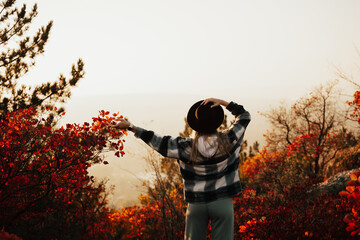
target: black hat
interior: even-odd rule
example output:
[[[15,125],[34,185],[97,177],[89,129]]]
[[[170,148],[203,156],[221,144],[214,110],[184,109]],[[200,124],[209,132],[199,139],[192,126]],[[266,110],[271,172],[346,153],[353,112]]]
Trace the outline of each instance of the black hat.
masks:
[[[194,130],[200,133],[211,133],[215,132],[218,127],[223,123],[224,117],[224,112],[221,106],[217,106],[212,108],[210,107],[214,104],[210,102],[205,105],[200,104],[204,101],[203,100],[196,102],[189,110],[187,116],[187,121],[190,127]]]

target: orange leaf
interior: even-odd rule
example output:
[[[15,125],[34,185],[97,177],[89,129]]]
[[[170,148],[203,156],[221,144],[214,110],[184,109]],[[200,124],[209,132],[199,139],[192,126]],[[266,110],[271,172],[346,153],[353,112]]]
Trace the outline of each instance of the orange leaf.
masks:
[[[343,191],[339,192],[339,194],[340,196],[344,196],[349,195],[349,192],[346,191]]]
[[[358,180],[357,174],[356,176],[353,172],[350,176],[351,180],[356,181]]]
[[[353,208],[352,207],[352,212],[355,218],[356,218],[358,214],[357,211]]]
[[[347,185],[346,190],[351,193],[354,192],[355,188],[354,186],[348,186]]]

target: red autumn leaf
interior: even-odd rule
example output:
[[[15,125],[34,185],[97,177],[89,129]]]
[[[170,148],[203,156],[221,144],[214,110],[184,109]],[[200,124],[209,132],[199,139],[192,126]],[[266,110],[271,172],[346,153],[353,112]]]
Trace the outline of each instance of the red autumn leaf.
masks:
[[[50,127],[49,119],[38,117],[37,112],[30,108],[7,113],[4,117],[7,121],[0,120],[0,171],[0,204],[2,209],[6,209],[0,216],[0,226],[7,225],[8,219],[12,219],[12,224],[27,224],[36,225],[36,229],[45,229],[49,228],[58,229],[77,224],[86,231],[80,233],[82,239],[107,239],[106,232],[111,232],[108,217],[109,210],[102,195],[105,190],[104,185],[96,185],[95,180],[88,175],[88,167],[101,162],[108,165],[108,161],[101,161],[99,156],[104,148],[108,149],[113,142],[118,149],[122,144],[121,135],[114,136],[107,133],[105,124],[96,124],[105,120],[100,117],[94,118],[92,124],[70,124],[57,128]],[[67,217],[58,219],[58,223],[48,220],[60,215]],[[17,130],[17,134],[13,133]]]
[[[345,196],[349,195],[349,192],[347,191],[343,191],[339,192],[340,197],[341,196]]]
[[[357,185],[356,182],[350,181],[348,181],[347,184],[349,186],[356,186]]]

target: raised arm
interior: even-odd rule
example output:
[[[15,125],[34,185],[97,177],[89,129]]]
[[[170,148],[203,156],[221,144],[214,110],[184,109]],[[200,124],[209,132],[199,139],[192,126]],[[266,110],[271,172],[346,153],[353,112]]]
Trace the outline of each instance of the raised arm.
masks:
[[[135,137],[137,137],[144,141],[145,143],[165,157],[180,159],[182,150],[190,146],[190,140],[185,138],[178,137],[174,138],[170,136],[161,136],[153,132],[133,125],[129,121],[123,120],[119,120],[114,126],[115,128],[122,129],[128,129],[135,133]]]
[[[244,109],[244,107],[234,102],[230,102],[227,106],[226,109],[230,111],[235,117],[236,118],[234,124],[231,126],[229,130],[228,135],[232,142],[241,140],[245,132],[245,130],[249,123],[251,119],[250,113]]]

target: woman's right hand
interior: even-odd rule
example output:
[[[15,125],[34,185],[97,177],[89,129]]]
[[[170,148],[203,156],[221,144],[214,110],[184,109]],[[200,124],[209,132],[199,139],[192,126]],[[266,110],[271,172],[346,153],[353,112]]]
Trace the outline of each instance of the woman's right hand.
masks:
[[[209,103],[209,102],[213,103],[211,107],[213,108],[214,107],[221,105],[225,107],[227,107],[227,106],[229,103],[223,100],[215,98],[208,98],[204,100],[201,104],[204,104],[205,105]]]
[[[112,126],[117,129],[126,129],[130,126],[130,122],[126,120],[123,119],[119,120],[115,120],[115,123],[114,121]]]

